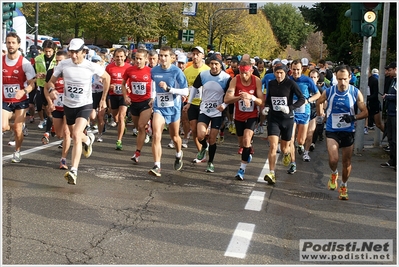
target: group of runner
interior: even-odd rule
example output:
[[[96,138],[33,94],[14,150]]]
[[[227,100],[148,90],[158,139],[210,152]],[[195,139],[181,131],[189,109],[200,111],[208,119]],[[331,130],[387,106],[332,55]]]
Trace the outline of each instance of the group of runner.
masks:
[[[328,184],[329,189],[333,190],[337,188],[338,170],[338,149],[342,148],[343,165],[342,182],[339,188],[339,199],[348,199],[347,182],[350,172],[355,120],[368,117],[361,92],[349,83],[351,72],[349,67],[343,65],[336,69],[337,85],[322,91],[316,86],[320,79],[320,72],[310,72],[308,76],[303,74],[303,60],[293,60],[289,68],[279,60],[274,61],[270,75],[266,74],[260,79],[259,71],[248,55],[243,56],[232,73],[224,71],[226,66],[220,53],[214,53],[205,60],[204,48],[197,46],[191,49],[192,64],[183,70],[171,59],[177,56],[169,46],[161,47],[156,55],[144,49],[138,49],[134,54],[134,59],[127,60],[128,51],[122,48],[115,49],[112,62],[104,68],[94,60],[85,59],[87,52],[83,39],[76,38],[71,40],[67,52],[59,51],[55,54],[56,66],[47,72],[43,89],[54,123],[56,135],[64,140],[60,168],[69,170],[63,175],[69,184],[76,184],[79,164],[82,152],[85,157],[90,157],[95,136],[89,131],[85,131],[90,115],[103,116],[105,108],[110,108],[118,128],[116,149],[121,151],[126,115],[128,110],[138,131],[136,149],[131,159],[138,164],[149,124],[152,129],[152,152],[154,164],[149,174],[161,177],[162,135],[166,124],[176,152],[173,168],[179,171],[183,166],[182,138],[179,131],[181,121],[187,113],[188,126],[185,131],[189,130],[198,151],[194,163],[204,162],[208,151],[207,172],[215,172],[214,160],[217,147],[217,138],[232,105],[234,125],[240,147],[241,161],[235,179],[243,180],[246,169],[252,158],[251,140],[262,116],[267,119],[267,131],[270,148],[268,156],[270,172],[263,178],[270,184],[276,184],[275,162],[279,143],[283,154],[283,165],[289,167],[287,173],[292,174],[296,172],[295,154],[303,155],[303,161],[311,161],[308,152],[311,148],[315,123],[309,126],[309,121],[326,120],[326,132],[331,174]],[[9,120],[15,112],[13,128],[17,143],[12,161],[21,162],[20,151],[23,138],[22,129],[29,101],[27,94],[33,89],[37,76],[32,66],[16,52],[20,44],[20,39],[14,32],[6,37],[8,53],[3,59],[4,70],[21,69],[19,77],[7,76],[3,69],[3,132],[10,130]],[[73,141],[71,168],[66,161],[71,136]],[[103,124],[98,129],[97,141],[102,142]],[[156,64],[149,65],[149,56],[157,57]],[[355,105],[359,108],[360,113],[355,114]]]

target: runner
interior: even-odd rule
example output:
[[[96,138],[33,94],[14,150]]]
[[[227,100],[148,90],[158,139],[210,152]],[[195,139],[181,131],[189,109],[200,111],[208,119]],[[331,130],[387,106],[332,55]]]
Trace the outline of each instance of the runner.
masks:
[[[141,152],[146,136],[146,127],[151,117],[152,113],[153,99],[151,95],[151,88],[152,84],[151,75],[151,68],[145,65],[148,55],[147,50],[142,49],[138,49],[135,56],[135,65],[128,68],[123,76],[122,85],[122,92],[126,104],[130,106],[130,112],[132,115],[133,123],[138,129],[138,133],[136,141],[136,150],[134,154],[131,158],[135,163],[138,163]],[[129,84],[130,90],[127,89],[127,81]]]
[[[114,52],[113,57],[114,61],[108,65],[107,65],[105,69],[111,78],[111,83],[109,93],[110,98],[111,112],[117,126],[117,135],[116,150],[122,150],[122,138],[125,131],[125,119],[127,110],[127,106],[124,100],[122,93],[122,77],[125,72],[131,65],[125,62],[126,61],[127,51],[122,48],[117,48]]]
[[[15,32],[11,32],[6,35],[6,40],[7,54],[3,55],[2,62],[3,67],[2,72],[2,78],[3,90],[2,95],[3,101],[2,106],[2,132],[12,130],[15,136],[15,151],[13,154],[12,163],[19,163],[22,159],[20,153],[20,151],[24,137],[23,132],[23,127],[29,105],[28,95],[33,89],[35,85],[36,75],[35,71],[31,63],[20,54],[19,49],[21,45],[21,39]],[[12,117],[14,113],[14,125],[10,127],[10,120]]]
[[[247,164],[251,161],[252,157],[250,153],[251,142],[256,125],[259,111],[259,106],[263,105],[263,98],[261,80],[253,74],[253,69],[250,62],[245,60],[240,62],[239,69],[240,74],[233,78],[231,81],[224,100],[226,104],[234,103],[234,122],[236,127],[239,144],[243,149],[241,156],[241,165],[235,177],[239,180],[243,180]]]
[[[59,139],[63,139],[62,153],[60,161],[60,169],[68,169],[66,158],[67,157],[71,142],[71,138],[64,114],[63,102],[64,92],[64,82],[63,77],[59,77],[55,83],[55,86],[53,90],[55,90],[58,92],[57,97],[54,101],[52,101],[49,94],[49,90],[48,81],[51,79],[54,69],[50,69],[46,75],[46,82],[43,89],[44,97],[45,95],[48,105],[48,111],[51,115],[53,119],[52,123],[53,123],[55,134]],[[68,56],[67,52],[62,50],[57,52],[55,56],[56,64],[57,65],[63,60],[69,57]]]
[[[208,148],[208,144],[206,138],[209,123],[211,127],[209,138],[209,158],[206,171],[213,173],[214,171],[214,166],[213,162],[216,151],[216,139],[223,120],[222,112],[227,106],[227,104],[223,103],[223,99],[231,79],[230,75],[223,71],[223,63],[220,55],[214,55],[210,57],[210,64],[211,68],[210,71],[202,71],[195,80],[191,89],[189,103],[194,98],[198,89],[202,87],[202,98],[200,106],[200,113],[197,126],[197,137],[202,146],[193,162],[201,162],[206,157],[205,155]]]
[[[162,133],[166,122],[169,126],[169,133],[171,138],[174,142],[176,151],[176,156],[174,164],[174,170],[180,170],[183,165],[182,141],[179,135],[179,131],[181,110],[181,96],[188,96],[187,80],[182,71],[176,66],[172,64],[171,57],[173,54],[172,48],[165,46],[160,49],[159,56],[159,65],[151,69],[151,77],[154,82],[153,86],[156,91],[154,98],[152,126],[153,133],[152,146],[152,150],[154,161],[154,166],[149,172],[149,173],[158,177],[161,176],[161,167],[162,145],[161,147]]]
[[[294,120],[293,110],[300,107],[305,103],[305,99],[298,85],[292,80],[288,78],[287,74],[288,70],[286,66],[277,64],[273,69],[276,79],[269,81],[265,107],[262,112],[267,116],[268,125],[267,126],[269,146],[270,145],[268,155],[269,167],[270,173],[264,176],[264,180],[273,185],[276,181],[275,169],[276,163],[276,154],[280,137],[281,140],[280,148],[284,154],[283,159],[283,165],[288,166],[291,160],[290,157],[290,141],[292,137]],[[294,104],[294,95],[299,99]]]
[[[339,84],[325,90],[317,101],[317,112],[318,116],[324,116],[324,110],[320,109],[320,105],[327,101],[326,118],[327,116],[326,127],[327,147],[329,158],[329,166],[331,170],[331,175],[327,185],[330,190],[335,190],[338,185],[338,169],[339,150],[341,147],[342,157],[342,180],[339,189],[339,199],[344,200],[348,200],[347,182],[352,168],[351,163],[351,159],[353,152],[354,135],[355,129],[354,122],[357,120],[367,118],[368,112],[362,93],[354,86],[349,84],[351,73],[350,67],[345,65],[340,65],[335,69],[336,76]],[[361,111],[355,115],[356,107]]]
[[[73,144],[71,166],[70,171],[66,172],[64,176],[69,184],[76,184],[78,168],[81,157],[82,150],[85,157],[88,158],[92,153],[92,145],[95,138],[92,133],[84,134],[84,130],[87,124],[88,119],[93,108],[92,89],[91,85],[92,81],[92,77],[95,73],[102,78],[104,87],[101,102],[100,100],[99,110],[106,109],[106,98],[108,93],[110,82],[110,76],[101,66],[97,64],[84,59],[85,53],[83,52],[84,44],[84,40],[77,38],[71,40],[68,49],[71,58],[61,61],[55,70],[48,84],[50,97],[53,100],[57,99],[59,93],[53,89],[58,78],[62,75],[64,79],[64,112],[69,130],[72,134]]]

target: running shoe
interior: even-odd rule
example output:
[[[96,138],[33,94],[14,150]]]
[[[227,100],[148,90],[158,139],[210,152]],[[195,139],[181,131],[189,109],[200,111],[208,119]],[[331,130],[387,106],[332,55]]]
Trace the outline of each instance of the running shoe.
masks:
[[[245,171],[244,170],[240,168],[237,173],[235,177],[237,180],[244,180],[244,175]]]
[[[68,181],[68,184],[76,185],[77,175],[76,173],[72,171],[69,171],[64,174],[64,178]]]
[[[12,162],[14,163],[18,163],[21,162],[22,159],[19,151],[15,151],[13,154]]]
[[[139,162],[140,152],[136,151],[135,153],[131,158],[131,160],[135,162],[136,163],[138,163]]]
[[[233,128],[233,124],[231,123],[229,123],[228,130],[230,133],[232,132]]]
[[[63,141],[61,141],[61,142],[58,146],[58,148],[61,148],[62,150],[63,146]]]
[[[274,185],[276,182],[275,174],[273,173],[268,173],[270,174],[267,174],[264,176],[264,180],[267,182],[269,183],[267,184]]]
[[[161,176],[161,170],[157,165],[153,165],[155,166],[149,171],[149,174],[159,177]]]
[[[234,124],[233,124],[231,133],[232,135],[236,135],[237,131],[236,133],[236,128]]]
[[[44,145],[49,143],[49,133],[47,132],[46,131],[43,135],[42,140],[41,138],[42,144],[44,144]]]
[[[30,123],[33,123],[34,121],[35,120],[33,116],[30,116]]]
[[[100,135],[97,136],[97,142],[103,142],[103,138],[101,133]]]
[[[44,120],[42,121],[40,121],[38,125],[38,128],[43,129],[46,124]]]
[[[250,150],[250,154],[253,155],[254,153],[254,149],[252,145],[251,144]]]
[[[380,167],[383,168],[394,168],[396,167],[392,165],[388,162],[387,162],[380,164]]]
[[[315,145],[316,144],[312,143],[309,148],[309,151],[314,151],[315,147]]]
[[[291,163],[290,167],[287,171],[288,174],[294,174],[296,171],[296,164],[295,163]]]
[[[144,141],[144,143],[149,143],[150,139],[150,137],[147,133]]]
[[[82,143],[82,146],[83,150],[82,148],[83,155],[87,158],[91,156],[92,152],[92,145],[95,139],[95,137],[93,133],[88,133],[87,137],[88,137],[90,142],[88,146],[86,143]]]
[[[188,139],[183,139],[182,142],[182,148],[188,148]]]
[[[366,126],[364,129],[364,134],[367,135],[368,135],[368,130]]]
[[[259,129],[260,134],[263,134],[264,132],[264,130],[263,125],[262,127],[260,124]]]
[[[173,140],[172,139],[168,145],[169,148],[174,149],[175,147]]]
[[[205,160],[206,155],[207,147],[205,148],[202,146],[201,150],[197,153],[197,157],[196,158],[197,162],[203,162],[204,158]]]
[[[337,187],[338,173],[332,173],[328,182],[328,189],[331,190],[335,190]]]
[[[28,129],[25,124],[24,122],[23,125],[22,130],[23,136],[28,136]]]
[[[310,158],[311,159],[309,155],[308,151],[304,151],[306,152],[303,154],[303,161],[306,162],[310,162]]]
[[[287,154],[284,154],[282,161],[283,165],[285,166],[289,166],[289,165],[291,161],[291,157],[290,153],[285,153]]]
[[[250,154],[248,157],[247,163],[250,163],[252,160],[253,156]]]
[[[61,159],[60,162],[60,167],[58,168],[68,170],[68,167],[66,163],[66,159]]]
[[[243,149],[243,147],[239,147],[239,148],[237,153],[241,155],[242,155]]]
[[[122,144],[121,140],[117,140],[116,144],[116,148],[114,149],[118,150],[122,150]]]
[[[214,173],[214,167],[213,163],[209,162],[208,162],[206,170],[206,172],[213,173]]]
[[[341,185],[339,189],[339,199],[342,200],[347,200],[349,199],[348,195],[348,191],[346,186],[342,185]]]
[[[299,155],[303,155],[303,154],[305,150],[303,145],[299,145],[298,144],[297,149]]]
[[[183,156],[183,151],[181,151],[181,155],[180,157],[176,157],[175,159],[174,166],[173,166],[175,170],[179,170],[181,169],[183,165],[183,160],[182,162]]]

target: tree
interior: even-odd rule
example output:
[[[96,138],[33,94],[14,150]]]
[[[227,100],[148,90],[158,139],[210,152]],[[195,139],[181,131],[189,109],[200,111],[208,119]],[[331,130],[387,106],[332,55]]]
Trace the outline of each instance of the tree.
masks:
[[[289,45],[293,46],[295,49],[300,50],[303,46],[307,40],[308,36],[313,30],[312,26],[306,23],[303,17],[299,11],[291,4],[286,3],[282,4],[268,3],[263,6],[263,11],[273,30],[274,34],[282,49],[284,49]]]

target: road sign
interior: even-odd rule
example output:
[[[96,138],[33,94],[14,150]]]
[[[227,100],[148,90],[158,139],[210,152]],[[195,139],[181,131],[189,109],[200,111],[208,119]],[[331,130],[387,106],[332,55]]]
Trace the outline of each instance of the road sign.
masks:
[[[183,30],[182,33],[182,44],[194,44],[194,30]]]

